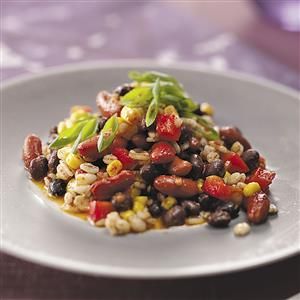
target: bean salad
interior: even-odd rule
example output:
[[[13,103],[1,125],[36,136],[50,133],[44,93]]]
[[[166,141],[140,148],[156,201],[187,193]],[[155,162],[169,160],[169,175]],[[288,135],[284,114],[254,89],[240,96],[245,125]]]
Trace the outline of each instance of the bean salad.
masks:
[[[70,116],[51,129],[47,143],[43,145],[41,139],[33,133],[25,138],[23,150],[24,165],[31,179],[41,183],[51,197],[63,199],[62,210],[71,213],[83,213],[93,226],[105,227],[113,235],[121,235],[144,232],[150,229],[160,229],[174,226],[207,224],[217,228],[228,227],[232,219],[237,218],[241,211],[246,214],[247,222],[236,224],[233,231],[236,236],[242,236],[249,233],[253,224],[260,224],[266,221],[269,215],[276,214],[278,210],[274,203],[270,203],[269,188],[276,174],[266,168],[266,160],[255,150],[237,127],[233,126],[217,127],[213,120],[214,108],[207,102],[198,103],[193,101],[178,81],[170,75],[154,71],[142,72],[130,71],[129,76],[130,82],[120,86],[111,92],[101,91],[96,98],[97,113],[93,112],[91,107],[83,105],[72,106]]]

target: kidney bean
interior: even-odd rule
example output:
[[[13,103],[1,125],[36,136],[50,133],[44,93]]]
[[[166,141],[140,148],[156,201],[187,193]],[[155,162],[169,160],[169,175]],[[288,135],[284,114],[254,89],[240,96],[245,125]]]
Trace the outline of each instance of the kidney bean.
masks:
[[[95,200],[103,200],[110,199],[114,194],[118,192],[122,192],[126,190],[134,183],[135,179],[135,174],[133,171],[123,170],[118,174],[114,176],[108,178],[104,178],[92,184],[91,189],[91,191]]]
[[[187,216],[195,216],[199,215],[200,211],[200,204],[195,201],[189,200],[184,200],[181,204],[184,209]]]
[[[56,169],[59,163],[59,159],[57,155],[57,150],[53,150],[50,155],[49,157],[48,164],[48,168],[51,173],[56,173],[57,171]]]
[[[268,197],[265,193],[261,192],[260,192],[248,198],[247,205],[247,217],[249,221],[255,224],[258,224],[264,222],[267,218],[269,210],[270,205],[270,201]]]
[[[163,222],[167,227],[174,226],[179,226],[184,224],[185,222],[185,217],[186,217],[184,209],[181,206],[177,205],[164,213],[162,217]]]
[[[33,159],[38,157],[38,156],[42,155],[42,143],[39,137],[33,134],[29,135],[25,138],[25,139],[23,147],[23,157],[24,165],[26,169],[29,167],[30,163]]]
[[[218,177],[223,177],[225,174],[225,166],[223,161],[219,159],[217,159],[210,163],[206,164],[205,169],[205,173],[204,171],[205,177],[207,177],[213,175],[220,176]]]
[[[32,178],[33,179],[39,181],[43,179],[47,174],[48,170],[48,161],[46,157],[42,155],[41,155],[31,160],[28,170]]]
[[[184,176],[190,173],[191,169],[192,169],[192,165],[190,162],[183,160],[180,158],[176,156],[175,158],[170,164],[168,168],[168,173],[172,175],[180,176]]]
[[[155,143],[152,147],[150,155],[151,162],[155,164],[163,164],[172,162],[174,160],[176,153],[176,152],[173,146],[167,142],[157,142],[159,143]]]
[[[220,210],[217,210],[209,216],[208,220],[208,224],[214,227],[219,227],[219,228],[223,227],[227,227],[231,220],[230,214],[228,212]]]
[[[248,142],[246,138],[244,138],[241,132],[237,127],[227,126],[225,127],[221,127],[220,130],[220,136],[221,138],[224,142],[228,149],[229,148],[230,148],[234,142],[238,141],[239,142],[244,146],[244,150],[247,150],[252,147],[251,146],[249,142]]]
[[[93,162],[97,160],[105,155],[110,153],[116,148],[126,148],[127,144],[127,142],[124,138],[120,137],[116,137],[110,147],[100,153],[98,152],[97,143],[99,136],[95,136],[79,144],[77,149],[79,154],[84,157],[85,160],[89,162]]]
[[[152,183],[156,177],[158,177],[161,173],[160,171],[155,165],[151,164],[149,165],[143,165],[145,166],[141,167],[140,172],[141,177],[145,180],[146,183]]]
[[[176,176],[161,175],[155,179],[154,182],[154,186],[157,190],[163,194],[176,197],[192,197],[199,193],[199,190],[196,182],[192,180],[187,178],[183,178]]]
[[[146,135],[144,134],[135,134],[132,138],[131,140],[134,145],[138,148],[143,148],[141,149],[148,150],[151,146],[151,144],[146,141]]]
[[[119,101],[118,97],[115,96],[105,91],[101,91],[97,96],[96,100],[96,104],[103,117],[108,118],[117,113],[118,115],[121,109],[121,105]]]
[[[259,154],[256,150],[252,149],[248,149],[242,153],[241,157],[247,165],[249,169],[249,171],[253,171],[254,169],[258,168],[259,164],[260,155]]]
[[[190,157],[190,161],[192,165],[191,177],[194,179],[204,178],[204,166],[205,166],[203,161],[200,155],[194,154],[193,153]]]

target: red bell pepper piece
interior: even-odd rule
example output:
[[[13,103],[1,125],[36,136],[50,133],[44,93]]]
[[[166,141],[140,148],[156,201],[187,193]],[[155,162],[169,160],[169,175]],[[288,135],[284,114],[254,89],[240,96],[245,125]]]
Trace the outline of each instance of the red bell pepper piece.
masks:
[[[227,152],[229,153],[224,153],[222,156],[222,158],[224,162],[228,161],[229,163],[227,170],[231,173],[238,172],[243,173],[247,173],[249,170],[248,166],[238,154],[233,152]]]
[[[272,171],[266,170],[259,167],[253,172],[254,173],[247,178],[246,179],[246,183],[255,182],[257,182],[260,186],[263,191],[266,191],[272,182],[276,175],[276,173]]]
[[[234,196],[234,194],[238,193],[241,194],[241,190],[235,187],[228,185],[225,184],[222,178],[218,176],[212,175],[213,176],[208,176],[204,182],[202,189],[205,193],[213,197],[223,201],[228,201],[233,200]]]
[[[180,137],[181,133],[181,124],[179,127],[176,123],[176,118],[178,118],[174,115],[160,114],[157,116],[156,125],[156,130],[158,135],[160,139],[168,141],[178,141]]]
[[[111,212],[113,209],[112,203],[107,201],[99,201],[93,200],[95,201],[91,201],[89,205],[89,218],[93,221],[95,222],[101,219],[102,219],[106,218],[107,214]]]
[[[132,170],[136,166],[136,162],[129,156],[129,152],[127,149],[118,147],[113,149],[112,154],[115,155],[122,164],[124,169]]]

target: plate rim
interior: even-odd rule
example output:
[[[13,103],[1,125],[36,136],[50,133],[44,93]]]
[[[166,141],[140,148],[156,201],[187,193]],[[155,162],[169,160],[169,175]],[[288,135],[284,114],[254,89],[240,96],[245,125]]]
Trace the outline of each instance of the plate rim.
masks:
[[[78,262],[51,255],[46,255],[20,247],[16,244],[4,240],[1,234],[0,244],[0,248],[4,253],[16,256],[16,257],[45,266],[67,271],[96,276],[102,276],[116,278],[149,279],[156,279],[179,278],[202,276],[209,276],[230,273],[255,268],[285,259],[289,257],[300,253],[300,246],[294,245],[278,251],[266,257],[249,259],[234,265],[223,265],[222,269],[218,269],[218,266],[212,265],[206,267],[198,266],[182,268],[182,267],[169,270],[152,270],[140,268],[134,268],[130,269],[121,267],[112,267],[97,265],[95,267],[88,263]],[[67,64],[46,68],[41,72],[34,74],[23,74],[7,80],[2,81],[0,89],[1,95],[4,90],[26,82],[45,78],[59,74],[72,73],[72,72],[111,68],[115,69],[120,68],[132,68],[136,67],[149,68],[159,68],[163,67],[176,70],[200,72],[232,79],[244,82],[249,82],[284,93],[300,101],[300,94],[297,90],[271,80],[237,71],[231,70],[221,71],[217,71],[203,64],[188,62],[180,62],[165,64],[149,59],[125,59],[119,60],[106,60],[88,61],[77,63]],[[1,108],[4,102],[1,96]],[[1,132],[3,127],[1,121]],[[1,116],[3,110],[1,109]],[[3,173],[1,171],[1,178]]]

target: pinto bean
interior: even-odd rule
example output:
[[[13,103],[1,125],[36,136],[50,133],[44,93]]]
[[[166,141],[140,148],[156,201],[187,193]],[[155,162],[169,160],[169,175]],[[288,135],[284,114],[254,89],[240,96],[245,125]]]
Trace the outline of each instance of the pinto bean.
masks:
[[[39,137],[33,134],[29,135],[25,138],[23,149],[23,159],[25,168],[28,169],[31,162],[34,159],[41,155],[42,155],[42,143]]]
[[[127,142],[124,138],[120,137],[116,137],[110,147],[100,153],[98,152],[97,143],[99,136],[95,136],[79,144],[78,149],[78,153],[82,156],[83,156],[85,160],[89,162],[93,162],[97,160],[105,155],[110,153],[113,149],[118,147],[125,148],[127,144]]]
[[[41,155],[36,158],[33,159],[30,163],[28,170],[32,178],[33,179],[39,181],[43,179],[47,174],[48,170],[48,161],[46,157],[42,155]]]
[[[180,158],[176,156],[169,166],[168,169],[169,174],[173,175],[182,176],[189,174],[192,168],[192,164],[190,162],[183,160]]]
[[[122,192],[126,190],[134,183],[135,179],[135,174],[133,171],[123,170],[117,175],[107,178],[105,178],[95,182],[91,187],[91,191],[93,196],[95,200],[107,200],[111,198],[114,194],[118,192]]]
[[[268,197],[265,193],[261,192],[257,194],[248,198],[247,205],[247,217],[249,221],[255,224],[259,224],[263,222],[267,219],[268,214],[270,205],[270,201]]]
[[[150,148],[151,144],[146,141],[146,135],[142,134],[135,134],[132,138],[131,140],[132,142],[136,147],[144,149],[144,150],[148,150]]]
[[[190,197],[194,196],[199,193],[198,187],[196,181],[190,180],[192,179],[183,178],[176,176],[161,175],[154,180],[154,187],[160,192],[166,195],[177,197]]]
[[[230,148],[234,142],[238,141],[239,142],[244,146],[244,150],[247,150],[252,147],[245,137],[243,136],[241,131],[236,127],[229,126],[225,126],[220,128],[220,136],[221,138],[224,142],[228,149],[229,148]]]
[[[163,164],[172,162],[174,160],[176,152],[173,146],[167,142],[158,142],[153,145],[150,154],[151,162],[155,164]]]
[[[97,96],[96,100],[96,104],[103,117],[108,118],[117,113],[117,115],[120,111],[121,109],[120,101],[119,103],[119,98],[115,95],[113,95],[105,91],[101,91]]]

